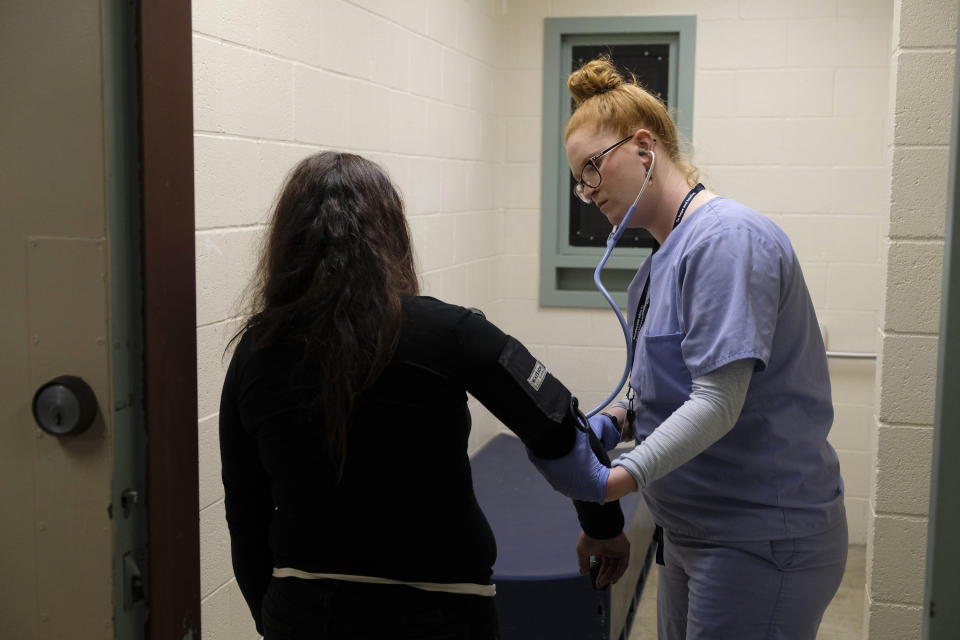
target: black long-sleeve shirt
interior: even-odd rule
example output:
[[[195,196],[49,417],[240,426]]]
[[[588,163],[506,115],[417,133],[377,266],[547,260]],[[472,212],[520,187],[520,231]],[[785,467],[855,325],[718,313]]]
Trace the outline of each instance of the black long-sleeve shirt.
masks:
[[[294,342],[253,350],[254,329],[239,340],[224,382],[220,412],[221,462],[234,571],[240,587],[258,623],[260,605],[274,567],[291,567],[306,571],[383,577],[405,581],[489,583],[496,554],[494,536],[474,496],[467,447],[470,423],[466,391],[471,393],[540,457],[555,458],[567,453],[574,442],[576,419],[570,408],[570,394],[553,376],[526,381],[537,361],[519,344],[476,312],[426,297],[404,298],[401,333],[394,357],[374,385],[358,398],[350,423],[347,454],[341,480],[337,483],[328,458],[326,440],[308,382],[312,376],[300,366],[304,347]],[[615,536],[624,525],[618,502],[602,506],[577,503],[582,526],[599,537]],[[327,361],[314,366],[337,366]]]

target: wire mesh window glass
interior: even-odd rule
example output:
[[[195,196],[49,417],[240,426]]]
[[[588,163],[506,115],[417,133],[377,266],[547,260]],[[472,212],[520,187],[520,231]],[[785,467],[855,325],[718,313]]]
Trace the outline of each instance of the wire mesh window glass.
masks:
[[[692,132],[693,86],[696,32],[696,16],[611,16],[574,18],[544,18],[544,58],[542,148],[541,233],[539,303],[546,306],[603,307],[607,303],[594,287],[593,271],[602,253],[611,228],[603,214],[592,204],[584,204],[573,193],[574,182],[563,146],[563,132],[572,112],[572,102],[567,86],[568,76],[583,63],[607,53],[626,77],[635,76],[644,88],[661,97],[677,125],[681,138],[689,140]],[[605,266],[603,281],[621,307],[626,304],[626,290],[637,269],[655,245],[654,239],[641,229],[628,229]]]

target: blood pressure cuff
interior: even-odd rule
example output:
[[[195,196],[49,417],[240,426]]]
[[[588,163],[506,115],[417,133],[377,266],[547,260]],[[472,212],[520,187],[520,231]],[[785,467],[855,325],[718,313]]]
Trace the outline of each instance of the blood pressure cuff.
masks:
[[[571,394],[521,343],[509,335],[497,361],[509,372],[514,379],[541,412],[554,422],[562,422],[570,407]]]
[[[527,446],[538,456],[545,459],[555,459],[567,454],[575,441],[576,417],[571,410],[571,393],[518,341],[509,335],[498,357],[498,363],[512,380],[512,386],[526,397],[524,402],[517,402],[507,412],[523,423],[523,430],[515,430]],[[513,426],[514,422],[498,415],[507,424]],[[527,414],[527,418],[520,418],[523,413]]]
[[[558,380],[517,340],[509,336],[499,356],[498,362],[539,411],[552,425],[538,436],[531,434],[522,437],[525,444],[541,458],[554,459],[569,453],[575,438],[577,403],[565,386]],[[586,534],[596,539],[607,539],[615,537],[623,531],[624,517],[618,500],[602,504],[574,500],[574,504],[580,525]],[[610,467],[610,460],[592,431],[588,428],[592,448],[602,464]],[[556,438],[558,430],[566,437]]]

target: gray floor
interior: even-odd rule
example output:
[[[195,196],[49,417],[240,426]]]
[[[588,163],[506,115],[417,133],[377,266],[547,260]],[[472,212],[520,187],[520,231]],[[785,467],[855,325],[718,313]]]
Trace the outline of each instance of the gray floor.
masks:
[[[818,640],[859,640],[862,636],[865,578],[865,547],[861,545],[851,545],[844,577],[839,590],[825,613],[817,636]],[[656,565],[654,565],[643,594],[628,640],[655,640],[657,636],[656,631],[656,590],[657,578]]]

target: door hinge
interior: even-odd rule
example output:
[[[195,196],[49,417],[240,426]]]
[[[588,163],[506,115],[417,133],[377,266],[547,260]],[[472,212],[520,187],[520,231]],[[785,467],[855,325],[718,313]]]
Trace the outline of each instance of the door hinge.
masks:
[[[123,593],[123,608],[128,611],[138,604],[146,602],[146,579],[144,574],[146,554],[144,549],[138,549],[133,551],[125,553],[123,557],[123,578],[124,582]]]

